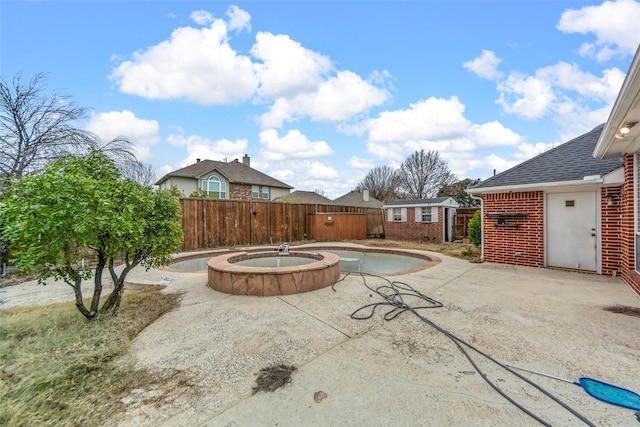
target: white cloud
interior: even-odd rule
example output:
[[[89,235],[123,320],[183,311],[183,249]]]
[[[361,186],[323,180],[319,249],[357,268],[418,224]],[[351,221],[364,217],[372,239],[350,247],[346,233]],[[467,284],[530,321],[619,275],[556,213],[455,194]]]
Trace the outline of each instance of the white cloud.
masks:
[[[510,114],[515,114],[528,119],[538,119],[544,116],[549,110],[552,103],[555,99],[555,95],[549,82],[541,78],[526,75],[516,72],[512,72],[506,80],[499,82],[498,89],[501,93],[497,103],[503,107],[504,111]]]
[[[454,138],[460,135],[464,129],[468,128],[470,124],[464,116],[465,106],[455,96],[448,99],[432,97],[410,105],[409,109],[382,112],[377,118],[368,120],[367,125],[369,142],[401,143],[418,140],[436,140],[448,138]]]
[[[557,26],[559,30],[566,33],[595,34],[596,40],[594,44],[584,43],[579,52],[586,56],[594,57],[599,61],[605,61],[616,55],[633,55],[637,48],[640,41],[640,33],[637,26],[640,21],[640,3],[633,0],[618,0],[616,1],[606,1],[596,6],[587,6],[580,9],[569,9],[563,13]]]
[[[554,65],[542,68],[536,71],[536,77],[548,82],[555,87],[562,89],[574,91],[580,95],[592,99],[612,103],[615,101],[618,92],[626,75],[620,70],[616,68],[604,69],[602,77],[599,78],[590,73],[585,72],[580,70],[576,64],[569,64],[565,62],[560,62]]]
[[[470,61],[464,63],[463,66],[464,67],[478,75],[479,77],[490,80],[494,80],[499,78],[503,75],[497,68],[502,61],[501,59],[497,57],[493,51],[487,50],[482,50],[482,54],[478,57]]]
[[[260,142],[263,146],[262,153],[263,157],[269,160],[284,160],[296,158],[305,158],[325,156],[333,154],[331,147],[324,141],[318,141],[312,142],[298,130],[291,130],[284,136],[281,139],[275,129],[268,129],[260,132],[259,136]]]
[[[251,31],[251,26],[250,22],[251,18],[250,14],[244,10],[234,5],[227,10],[226,14],[229,19],[229,30],[239,32],[244,30]]]
[[[276,35],[264,32],[259,32],[256,37],[256,42],[251,50],[251,54],[263,62],[256,65],[260,82],[259,95],[273,97],[289,97],[302,92],[315,91],[322,83],[324,74],[331,69],[331,61],[326,57],[303,47],[287,35]]]
[[[214,16],[210,13],[206,11],[202,10],[198,10],[200,11],[195,11],[190,14],[190,18],[196,23],[199,25],[207,25],[213,22],[214,20]]]
[[[160,141],[158,121],[152,120],[148,120],[137,118],[133,112],[126,110],[92,114],[92,115],[86,127],[87,130],[95,134],[105,141],[110,141],[117,137],[124,136],[133,142],[138,160],[143,161],[147,161],[152,157],[151,152],[151,147]]]
[[[411,154],[422,149],[438,151],[454,173],[464,176],[473,169],[481,166],[482,162],[475,160],[475,151],[479,149],[492,149],[498,147],[515,147],[522,143],[523,139],[520,135],[496,121],[475,125],[464,117],[465,105],[455,97],[444,99],[431,97],[411,105],[409,109],[383,112],[377,117],[366,122],[369,135],[367,143],[367,151],[379,159],[384,159],[386,164],[396,167]]]
[[[334,184],[343,181],[343,175],[337,171],[334,167],[329,164],[323,162],[307,160],[292,162],[280,162],[271,165],[268,174],[273,177],[291,185],[295,185],[296,189],[307,191],[313,191],[320,188],[328,194],[335,194]]]
[[[248,140],[242,139],[232,141],[224,138],[214,141],[204,137],[196,135],[192,135],[188,137],[177,134],[172,134],[167,137],[167,142],[174,147],[184,147],[189,155],[179,163],[180,167],[195,163],[199,159],[204,160],[206,159],[219,161],[240,159],[247,150],[248,146]]]
[[[367,159],[363,158],[353,155],[353,156],[346,161],[346,162],[351,168],[368,171],[376,167],[376,162],[372,159]]]
[[[276,128],[281,127],[284,121],[293,121],[303,116],[308,116],[313,120],[321,122],[338,122],[345,121],[358,114],[365,112],[371,108],[383,104],[390,96],[387,90],[376,86],[350,71],[339,71],[337,75],[322,82],[316,91],[298,95],[290,99],[281,98],[277,99],[268,112],[263,115],[260,121],[263,128]]]
[[[110,76],[119,86],[121,92],[140,96],[149,99],[170,99],[185,98],[204,105],[219,104],[231,104],[249,99],[257,88],[258,82],[251,59],[240,55],[230,47],[227,32],[227,24],[223,20],[215,19],[210,27],[200,28],[184,27],[174,30],[170,39],[133,54],[131,60],[123,62],[115,68]]]
[[[512,130],[504,127],[501,123],[494,121],[478,125],[478,124],[472,125],[470,131],[470,138],[481,148],[487,148],[503,146],[514,146],[520,144],[523,139],[521,136]]]

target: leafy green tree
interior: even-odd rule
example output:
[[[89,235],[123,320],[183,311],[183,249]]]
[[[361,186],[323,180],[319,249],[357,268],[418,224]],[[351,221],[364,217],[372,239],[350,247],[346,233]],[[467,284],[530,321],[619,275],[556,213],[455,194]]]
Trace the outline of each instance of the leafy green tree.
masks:
[[[210,192],[201,188],[190,193],[188,197],[191,198],[208,198],[217,199],[219,198],[218,193],[219,192]]]
[[[0,202],[0,229],[4,238],[11,243],[11,254],[16,266],[23,271],[37,271],[41,284],[48,278],[61,279],[74,290],[76,307],[88,319],[94,319],[103,314],[117,315],[124,288],[125,278],[130,271],[139,264],[149,268],[165,265],[170,261],[170,256],[180,248],[182,233],[179,223],[181,213],[179,201],[167,191],[157,191],[128,179],[123,179],[113,161],[103,153],[97,151],[83,157],[73,156],[46,166],[42,173],[29,175],[11,184],[7,197]],[[100,307],[103,284],[103,273],[108,273],[115,287]],[[82,281],[90,279],[93,275],[93,293],[87,305],[82,289]],[[97,255],[97,264],[94,270],[84,265],[83,258],[90,250]],[[123,265],[117,267],[118,259]]]
[[[481,204],[480,200],[472,198],[470,194],[465,190],[479,183],[481,179],[474,179],[466,178],[450,185],[446,185],[439,190],[438,197],[453,197],[463,208],[470,207],[479,207]]]

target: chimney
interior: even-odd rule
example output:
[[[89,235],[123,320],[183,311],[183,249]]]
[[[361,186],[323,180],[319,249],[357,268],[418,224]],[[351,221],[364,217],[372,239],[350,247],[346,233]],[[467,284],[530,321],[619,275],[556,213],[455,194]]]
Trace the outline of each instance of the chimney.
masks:
[[[242,163],[247,166],[250,167],[250,157],[246,154],[245,153],[242,159]]]
[[[366,202],[370,201],[369,200],[369,190],[363,190],[363,200]]]
[[[202,160],[199,158],[197,158],[196,161],[198,163]]]

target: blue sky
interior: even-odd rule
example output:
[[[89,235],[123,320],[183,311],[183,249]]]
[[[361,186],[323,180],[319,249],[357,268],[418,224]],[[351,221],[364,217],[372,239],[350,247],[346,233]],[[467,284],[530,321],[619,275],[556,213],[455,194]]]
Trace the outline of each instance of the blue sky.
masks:
[[[486,178],[605,122],[640,40],[640,2],[629,0],[599,2],[577,1],[264,1],[242,2],[202,1],[4,1],[0,5],[0,71],[6,82],[19,72],[25,80],[40,72],[48,73],[47,89],[71,96],[77,104],[91,109],[91,116],[81,125],[107,140],[123,134],[134,141],[140,159],[153,165],[158,176],[201,159],[233,161],[248,153],[253,167],[304,191],[321,190],[332,199],[352,190],[373,166],[397,166],[416,149],[437,150],[458,178]]]

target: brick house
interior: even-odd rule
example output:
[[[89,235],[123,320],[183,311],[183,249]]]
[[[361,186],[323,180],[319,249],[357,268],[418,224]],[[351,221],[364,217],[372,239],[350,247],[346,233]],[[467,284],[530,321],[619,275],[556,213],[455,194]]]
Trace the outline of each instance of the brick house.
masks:
[[[440,243],[453,241],[453,220],[455,209],[460,206],[454,199],[446,197],[422,199],[398,200],[384,204],[383,211],[386,238],[397,240],[426,240]]]
[[[634,126],[640,122],[640,47],[633,59],[615,103],[598,141],[593,154],[597,159],[621,159],[623,163],[624,183],[614,199],[614,203],[619,206],[619,219],[616,225],[618,230],[617,234],[619,249],[619,267],[623,278],[638,295],[640,295],[640,231],[640,182],[639,163],[640,141],[640,126]]]
[[[600,125],[589,132],[552,149],[482,182],[467,191],[471,194],[482,198],[482,254],[484,261],[536,267],[556,267],[588,271],[611,275],[621,275],[620,256],[620,216],[621,212],[620,195],[624,176],[622,162],[618,159],[601,159],[593,157],[592,153],[602,133],[604,125]]]
[[[186,196],[200,189],[216,196],[220,199],[249,201],[254,200],[271,200],[289,194],[293,187],[250,167],[250,158],[246,154],[240,163],[237,159],[231,162],[224,162],[209,160],[198,160],[196,163],[169,173],[156,182],[160,189],[168,189],[174,186]]]

